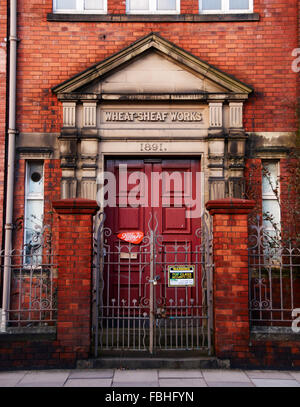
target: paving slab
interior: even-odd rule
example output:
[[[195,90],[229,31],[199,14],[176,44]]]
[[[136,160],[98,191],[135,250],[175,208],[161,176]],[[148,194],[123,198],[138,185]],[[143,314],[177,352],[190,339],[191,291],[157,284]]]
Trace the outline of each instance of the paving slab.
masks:
[[[250,383],[244,382],[208,382],[208,387],[255,387],[253,383],[249,382]]]
[[[0,387],[13,387],[17,385],[23,378],[26,375],[27,371],[22,371],[18,372],[0,372]]]
[[[69,379],[81,379],[79,378],[86,379],[97,379],[108,378],[112,378],[114,374],[114,370],[112,369],[96,369],[91,370],[81,369],[76,370],[78,369],[74,370],[70,371]]]
[[[157,382],[158,380],[158,371],[156,370],[138,369],[140,370],[115,370],[114,377],[114,382],[122,383],[123,382],[140,383],[144,383],[145,386],[148,385],[148,382]]]
[[[64,385],[64,387],[70,387],[74,388],[81,387],[98,387],[96,388],[105,387],[111,387],[112,381],[112,379],[102,378],[103,379],[95,378],[80,378],[82,379],[76,378],[78,379],[68,379]]]
[[[160,369],[158,372],[159,378],[202,378],[203,376],[201,370],[182,370]]]
[[[249,383],[250,381],[249,377],[242,371],[240,370],[235,370],[219,369],[217,370],[213,369],[211,370],[202,370],[202,373],[204,378],[207,383],[210,382],[216,383],[221,382],[236,382]]]
[[[160,387],[186,387],[184,388],[191,387],[207,387],[207,385],[203,378],[192,378],[188,379],[176,378],[161,378],[160,380],[159,378],[159,383]]]
[[[126,381],[128,382],[123,381],[121,382],[113,381],[112,383],[112,387],[125,387],[129,388],[134,387],[147,387],[145,388],[152,387],[159,387],[159,381],[149,382],[144,383],[142,382]]]
[[[300,387],[300,383],[295,380],[289,380],[271,379],[251,379],[253,383],[254,383],[256,387]]]
[[[296,371],[291,371],[289,372],[292,377],[299,382],[300,382],[300,371],[294,372]]]
[[[250,378],[259,379],[293,379],[293,377],[289,374],[290,373],[285,371],[259,370],[255,370],[253,371],[245,371],[246,375]]]
[[[50,371],[41,371],[27,372],[24,376],[18,383],[16,387],[62,387],[68,378],[70,370],[52,370]]]

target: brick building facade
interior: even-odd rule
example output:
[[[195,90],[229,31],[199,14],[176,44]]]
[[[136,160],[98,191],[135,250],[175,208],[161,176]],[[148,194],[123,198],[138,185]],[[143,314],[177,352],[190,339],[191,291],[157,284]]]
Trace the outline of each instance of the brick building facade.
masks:
[[[84,298],[76,302],[69,294],[59,297],[70,285],[66,271],[73,255],[75,268],[92,261],[81,251],[70,247],[73,238],[84,245],[80,232],[92,234],[90,219],[93,210],[86,208],[82,199],[96,201],[103,208],[105,196],[101,195],[100,181],[109,165],[126,164],[131,172],[138,169],[144,173],[159,167],[180,171],[180,165],[191,166],[193,160],[198,162],[202,178],[201,201],[203,205],[210,201],[221,201],[222,211],[216,203],[207,205],[214,216],[214,278],[231,279],[221,267],[233,267],[238,283],[213,285],[214,304],[211,311],[214,316],[213,331],[216,356],[229,359],[236,365],[274,366],[283,346],[285,355],[279,361],[283,366],[299,367],[299,340],[295,334],[282,333],[276,338],[260,333],[250,341],[247,298],[248,266],[245,235],[249,232],[245,219],[253,206],[237,201],[234,212],[222,200],[228,198],[255,198],[257,213],[261,214],[264,207],[273,212],[275,221],[290,220],[290,211],[285,204],[278,209],[271,192],[263,189],[264,179],[262,167],[266,166],[272,177],[286,177],[286,182],[279,183],[281,204],[289,200],[289,150],[295,146],[298,129],[299,74],[292,69],[295,50],[299,48],[299,0],[216,1],[212,3],[202,0],[133,2],[122,0],[93,1],[25,0],[17,3],[16,129],[9,129],[11,22],[11,2],[2,0],[0,6],[0,169],[0,236],[5,250],[6,201],[8,188],[9,130],[15,131],[13,213],[12,247],[18,249],[32,241],[25,229],[34,228],[28,217],[34,215],[39,231],[46,225],[52,224],[52,237],[57,255],[69,255],[69,261],[58,260],[59,270],[54,279],[58,295],[57,336],[52,332],[35,334],[49,336],[41,343],[41,355],[34,360],[33,332],[16,337],[4,327],[1,341],[3,366],[8,366],[12,359],[17,366],[61,365],[89,357],[91,352],[93,318],[81,328],[76,323],[92,306],[93,277],[82,266],[82,280],[76,278],[72,289],[77,297],[82,290]],[[146,233],[150,212],[139,212],[133,208],[107,214],[113,232],[130,230],[130,224]],[[158,228],[161,233],[186,240],[180,211],[173,207],[171,212],[162,212]],[[235,246],[244,239],[237,251],[226,253],[228,245]],[[253,179],[255,179],[255,194],[246,194]],[[299,298],[295,293],[293,308],[300,308]],[[229,294],[232,299],[222,311],[224,300]],[[11,288],[10,294],[15,298],[20,287]],[[196,229],[197,221],[192,220],[186,228]],[[229,324],[233,314],[238,320],[237,325]],[[90,252],[92,245],[86,234],[87,244],[86,250]],[[6,286],[3,267],[1,290]],[[20,349],[28,349],[20,362]],[[30,179],[42,186],[32,188]],[[67,321],[66,310],[75,317]],[[219,256],[227,256],[223,266]],[[233,256],[240,259],[233,264]],[[74,209],[68,200],[74,200]]]

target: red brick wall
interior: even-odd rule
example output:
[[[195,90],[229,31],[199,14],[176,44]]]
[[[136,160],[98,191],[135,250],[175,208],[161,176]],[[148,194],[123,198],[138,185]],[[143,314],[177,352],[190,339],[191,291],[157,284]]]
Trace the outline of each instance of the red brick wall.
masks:
[[[107,2],[109,3],[107,4],[108,8],[108,13],[111,14],[125,14],[126,12],[126,0],[112,0]]]
[[[247,216],[242,214],[233,215],[217,214],[214,217],[214,258],[215,264],[213,293],[214,291],[214,300],[215,316],[214,321],[215,349],[216,353],[220,356],[226,352],[238,349],[241,352],[247,350],[249,339],[248,298],[248,268],[247,237]]]
[[[60,358],[61,354],[61,350],[57,341],[50,339],[32,339],[25,335],[21,335],[19,339],[15,336],[12,341],[11,335],[5,335],[3,333],[0,337],[0,370],[9,370],[29,368],[33,369],[36,368],[43,368],[64,367],[75,368],[75,361],[66,361]]]
[[[48,339],[29,339],[24,335],[22,339],[12,338],[2,334],[0,337],[0,370],[19,369],[30,368],[28,369],[41,368],[76,368],[76,360],[70,357],[70,348],[62,346],[58,340]],[[230,359],[231,368],[261,368],[296,369],[300,369],[300,345],[299,341],[278,341],[266,340],[260,341],[256,340],[252,340],[248,353],[229,353],[224,357]]]
[[[300,73],[298,73],[297,77],[298,85],[298,89],[297,87],[298,93],[298,130],[298,137],[300,137]],[[300,13],[300,0],[298,0],[298,41],[297,48],[300,48],[300,17],[299,19]],[[298,147],[300,148],[300,143],[299,141]],[[299,57],[299,54],[298,55]],[[298,65],[299,67],[299,64]]]
[[[14,207],[13,214],[13,221],[16,226],[13,235],[13,247],[17,249],[21,249],[23,242],[23,225],[25,202],[25,180],[26,164],[25,160],[16,160],[15,165],[15,176],[14,195],[14,199],[13,203]]]
[[[295,240],[297,235],[300,236],[300,191],[300,156],[298,159],[292,157],[280,160],[280,199],[282,203],[281,208],[282,227],[283,237],[287,239],[291,238]]]
[[[59,131],[61,123],[61,107],[55,96],[51,94],[51,88],[130,44],[134,41],[152,31],[157,32],[166,38],[220,69],[254,87],[255,94],[246,105],[245,124],[247,131],[295,131],[296,74],[291,70],[292,50],[297,47],[297,0],[267,2],[263,0],[255,0],[255,12],[260,13],[260,22],[158,23],[147,22],[135,23],[89,23],[47,22],[46,14],[52,11],[52,1],[27,0],[20,3],[18,16],[20,43],[18,49],[18,126],[20,131]],[[124,8],[124,0],[108,0],[109,10],[120,13]],[[181,7],[184,12],[197,11],[196,2],[183,1]]]
[[[57,201],[52,204],[58,214],[59,245],[58,262],[59,267],[58,278],[58,289],[57,336],[59,340],[64,346],[64,351],[63,358],[68,359],[88,358],[91,346],[91,297],[92,275],[93,232],[93,216],[99,208],[95,201],[76,199],[78,200],[69,200]]]
[[[293,340],[258,340],[252,339],[249,348],[249,352],[244,354],[230,355],[231,363],[231,367],[247,368],[249,367],[256,368],[299,369],[300,365],[300,342]]]
[[[5,149],[5,134],[6,112],[6,85],[7,87],[6,78],[6,60],[7,44],[6,40],[7,36],[7,0],[0,1],[0,241],[2,245],[2,235],[3,231],[2,227],[3,221],[3,211],[4,189],[4,175]],[[1,276],[0,278],[0,285],[1,283]]]
[[[181,1],[181,13],[184,14],[198,14],[199,10],[199,1],[197,0],[185,0]]]
[[[246,193],[245,194],[247,199],[252,199],[256,202],[251,218],[252,222],[256,223],[256,215],[262,216],[262,204],[261,200],[262,194],[262,166],[261,159],[247,159],[245,167]]]
[[[234,199],[224,199],[207,202],[206,206],[208,210],[213,217],[213,259],[214,263],[213,282],[214,336],[214,347],[216,356],[222,358],[228,357],[228,355],[237,355],[242,358],[248,351],[250,332],[248,305],[249,298],[248,283],[248,215],[255,205],[254,201]]]

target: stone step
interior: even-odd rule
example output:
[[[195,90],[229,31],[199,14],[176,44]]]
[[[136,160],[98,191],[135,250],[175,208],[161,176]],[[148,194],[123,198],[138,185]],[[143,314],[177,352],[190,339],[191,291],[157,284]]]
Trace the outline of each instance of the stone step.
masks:
[[[124,357],[119,357],[103,356],[103,357],[85,360],[77,360],[77,369],[216,369],[220,368],[225,369],[230,368],[230,364],[229,360],[221,360],[215,357],[210,356],[190,357],[166,357],[156,356]]]

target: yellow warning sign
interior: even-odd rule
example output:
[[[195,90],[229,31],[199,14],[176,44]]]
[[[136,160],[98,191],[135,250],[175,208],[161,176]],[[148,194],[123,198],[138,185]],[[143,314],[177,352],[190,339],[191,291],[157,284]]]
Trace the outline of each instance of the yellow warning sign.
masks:
[[[191,265],[181,265],[177,266],[168,266],[168,286],[171,287],[184,287],[191,286],[189,287],[195,286],[195,266]]]

